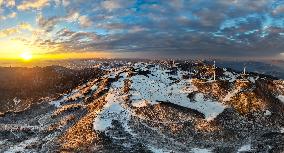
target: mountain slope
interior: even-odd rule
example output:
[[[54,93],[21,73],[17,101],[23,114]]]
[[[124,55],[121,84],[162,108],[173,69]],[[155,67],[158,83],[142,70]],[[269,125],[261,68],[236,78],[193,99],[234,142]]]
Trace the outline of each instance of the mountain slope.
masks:
[[[0,118],[0,143],[1,151],[12,152],[18,151],[29,152],[54,152],[58,151],[77,152],[195,152],[240,152],[244,151],[265,152],[280,152],[284,150],[284,100],[284,82],[262,75],[253,73],[245,80],[241,78],[241,74],[229,69],[221,68],[216,69],[217,80],[213,80],[213,67],[202,63],[180,64],[173,65],[152,63],[136,63],[131,65],[110,69],[108,74],[94,78],[58,99],[49,100],[26,111],[13,114],[7,114]]]

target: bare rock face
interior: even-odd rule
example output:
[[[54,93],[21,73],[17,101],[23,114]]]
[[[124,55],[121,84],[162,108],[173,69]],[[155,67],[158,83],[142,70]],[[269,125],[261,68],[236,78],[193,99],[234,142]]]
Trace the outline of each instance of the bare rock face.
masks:
[[[73,84],[67,91],[59,96],[49,97],[43,97],[44,101],[28,107],[26,111],[2,113],[0,119],[0,152],[217,152],[284,152],[284,81],[250,72],[244,79],[240,73],[226,68],[213,68],[203,63],[178,63],[174,66],[166,62],[152,62],[146,63],[138,62],[104,70],[87,70],[88,72],[81,72],[60,68],[60,75],[75,73],[80,81]],[[217,74],[214,81],[212,73]],[[21,103],[18,99],[14,99],[15,102]]]

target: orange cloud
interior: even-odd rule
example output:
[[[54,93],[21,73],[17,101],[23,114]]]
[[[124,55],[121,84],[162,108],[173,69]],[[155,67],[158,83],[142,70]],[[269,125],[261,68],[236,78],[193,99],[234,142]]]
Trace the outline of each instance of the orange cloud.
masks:
[[[44,7],[49,5],[49,0],[27,0],[25,1],[16,7],[20,10],[24,10],[35,9],[40,9]]]
[[[10,28],[5,29],[0,31],[0,38],[7,37],[11,35],[12,35],[16,34],[21,33],[22,30],[27,30],[32,31],[33,29],[30,24],[26,23],[22,23],[18,25],[18,26]]]
[[[7,16],[3,16],[0,14],[0,20],[5,20],[9,18],[15,18],[17,16],[17,13],[16,12],[13,12],[9,14]],[[2,13],[0,12],[0,13]],[[0,5],[1,6],[1,5]],[[1,10],[0,11],[1,11]]]
[[[6,37],[14,34],[19,33],[19,32],[18,28],[10,28],[0,31],[0,38]]]

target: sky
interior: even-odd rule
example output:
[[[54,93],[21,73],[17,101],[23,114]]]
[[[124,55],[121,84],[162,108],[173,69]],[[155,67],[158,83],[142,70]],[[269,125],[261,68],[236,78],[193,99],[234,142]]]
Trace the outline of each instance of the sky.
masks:
[[[79,58],[98,57],[154,58],[165,57],[192,58],[196,57],[205,58],[265,58],[280,59],[284,58],[284,0],[279,0],[0,0],[0,59],[18,59],[24,54],[32,54],[34,58],[45,59]]]

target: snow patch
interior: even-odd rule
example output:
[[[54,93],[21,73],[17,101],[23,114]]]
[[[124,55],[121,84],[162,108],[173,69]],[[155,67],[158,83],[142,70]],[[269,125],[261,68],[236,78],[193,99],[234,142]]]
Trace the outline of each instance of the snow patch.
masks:
[[[190,103],[190,106],[188,103],[184,103],[186,104],[181,106],[183,106],[194,109],[204,114],[205,115],[205,119],[209,121],[209,120],[213,120],[216,117],[221,113],[223,112],[226,107],[226,106],[219,102],[208,100],[205,99],[203,94],[201,93],[197,93],[195,97],[196,102],[194,103]]]
[[[253,77],[248,77],[248,80],[253,83],[255,83],[255,80],[257,80]]]
[[[17,105],[22,101],[16,97],[13,99],[14,104]]]
[[[73,100],[77,100],[79,98],[83,98],[84,96],[81,92],[80,90],[76,89],[72,91],[70,91],[72,92],[68,94],[64,94],[63,97],[62,96],[59,100],[51,101],[50,104],[53,105],[58,108],[59,106],[60,108],[62,104],[70,99]]]
[[[1,140],[0,142],[0,146],[5,144],[8,140],[9,139],[5,140]]]
[[[61,103],[63,103],[66,99],[67,101],[67,95],[64,95],[61,99],[53,101],[50,102],[51,105],[53,105],[58,108],[61,107]]]
[[[132,106],[137,107],[144,107],[148,105],[148,102],[145,100],[138,100],[136,101],[132,101]]]
[[[232,92],[228,92],[228,93],[223,100],[223,101],[227,102],[225,101],[230,101],[232,97],[233,97],[240,91],[237,89],[233,90]]]
[[[168,151],[158,148],[151,146],[149,148],[152,152],[157,153],[172,153],[172,151]]]
[[[280,129],[280,133],[284,133],[284,127],[283,127],[281,128]]]
[[[111,103],[107,103],[102,112],[98,115],[94,121],[93,125],[94,129],[100,131],[104,131],[109,127],[111,127],[111,124],[114,119],[117,120],[123,120],[128,118],[128,116],[127,112],[123,109],[119,103],[113,102],[109,102]]]
[[[130,112],[122,106],[123,100],[123,96],[122,96],[120,91],[123,86],[123,82],[124,78],[122,78],[115,82],[113,83],[109,92],[110,92],[105,99],[107,102],[104,107],[102,111],[98,114],[93,123],[93,126],[94,130],[101,131],[105,131],[110,127],[112,126],[112,121],[114,120],[118,120],[122,125],[127,132],[131,133],[131,130],[129,126],[128,127],[128,122],[130,119]]]
[[[271,114],[272,113],[268,110],[266,110],[264,114],[266,116],[270,116]]]
[[[284,95],[278,95],[277,97],[283,104],[284,102]]]
[[[37,136],[36,138],[32,138],[24,141],[22,142],[21,143],[9,148],[8,150],[4,151],[4,153],[9,153],[22,152],[26,152],[26,149],[25,148],[33,143],[37,142],[38,140]]]
[[[248,151],[252,150],[251,149],[251,144],[249,144],[242,146],[239,150],[238,148],[238,153]]]
[[[211,150],[206,149],[194,148],[192,150],[193,153],[211,153]]]
[[[190,86],[187,86],[181,89],[181,93],[186,94],[192,93],[196,91],[198,91],[197,87],[196,87],[191,84]]]
[[[73,100],[77,100],[78,98],[82,98],[85,96],[78,90],[76,90],[67,98]]]
[[[159,101],[168,102],[189,108],[194,109],[204,114],[207,120],[211,120],[213,119],[224,110],[225,106],[222,103],[205,99],[203,93],[197,93],[195,97],[195,101],[192,103],[188,97],[188,94],[198,90],[191,82],[191,79],[186,80],[181,78],[182,75],[178,75],[174,77],[180,82],[174,84],[171,79],[169,79],[168,75],[162,70],[156,70],[150,75],[148,75],[149,77],[142,75],[136,75],[131,78],[132,83],[131,85],[130,98],[134,103],[142,101],[146,101],[150,104],[157,104]]]
[[[93,91],[97,90],[98,86],[96,84],[92,86],[91,89]]]
[[[90,81],[87,83],[77,87],[77,88],[73,90],[69,93],[65,94],[58,99],[56,100],[51,101],[50,104],[53,105],[58,108],[58,107],[62,107],[60,106],[65,102],[69,100],[73,100],[74,101],[85,97],[84,95],[87,91],[89,89],[93,90],[91,91],[97,90],[98,87],[95,83],[94,85],[92,84],[98,80],[96,79],[92,81]],[[87,88],[85,87],[89,86],[92,85],[92,87],[91,88]]]
[[[231,82],[234,82],[236,80],[237,76],[231,72],[225,70],[225,72],[223,74],[230,79],[227,81]]]

